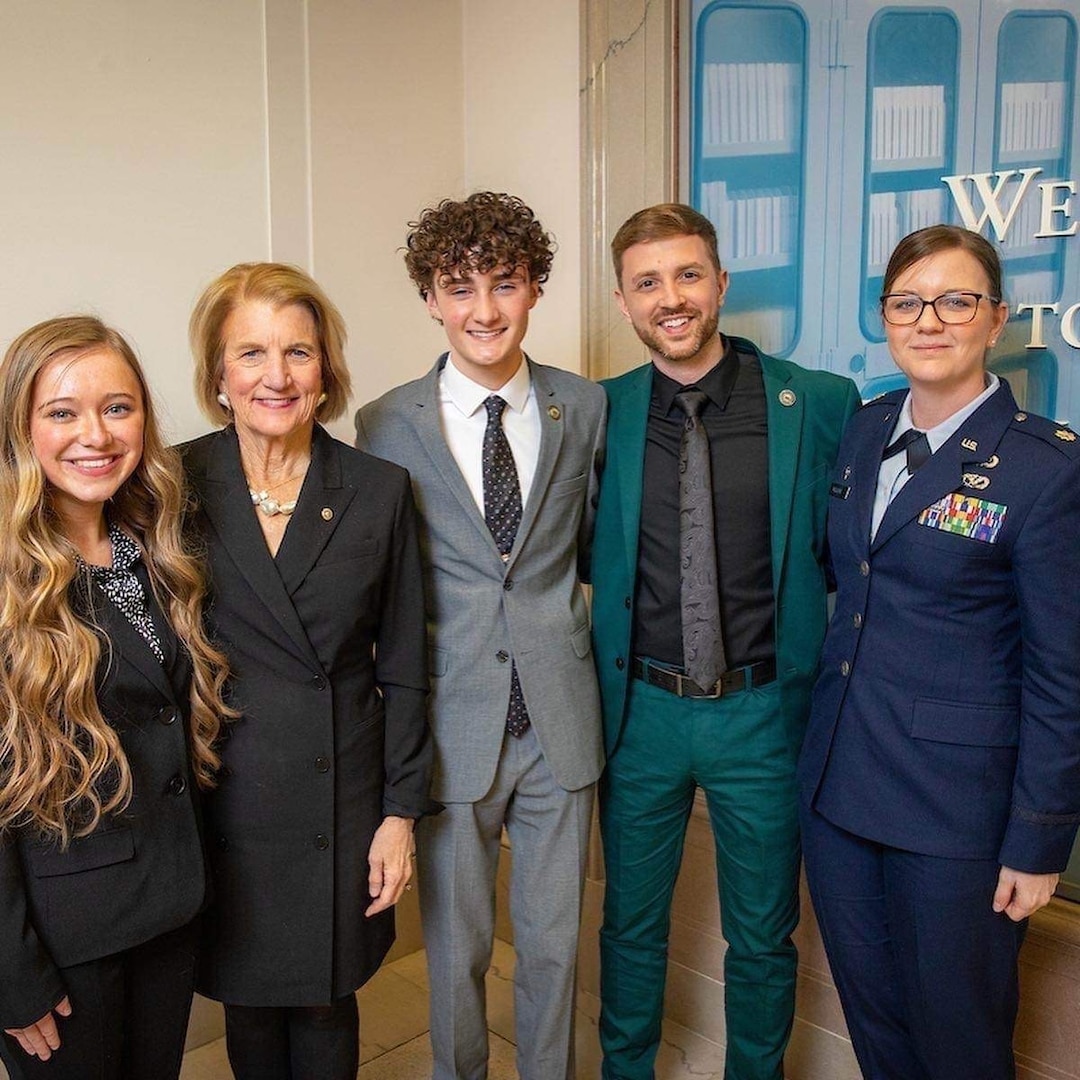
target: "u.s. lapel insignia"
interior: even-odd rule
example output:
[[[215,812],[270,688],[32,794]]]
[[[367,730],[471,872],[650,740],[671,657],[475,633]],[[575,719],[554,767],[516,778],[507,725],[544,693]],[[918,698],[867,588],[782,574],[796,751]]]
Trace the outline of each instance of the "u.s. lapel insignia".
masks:
[[[561,411],[559,407],[555,405],[550,405],[547,410],[549,417],[554,421],[558,421],[561,417]]]
[[[969,473],[964,473],[962,478],[964,486],[981,491],[986,489],[990,486],[991,482],[990,478],[981,474]]]
[[[778,395],[778,399],[781,405],[785,407],[790,407],[796,404],[797,396],[794,391],[789,388],[783,388]]]
[[[1076,433],[1066,428],[1060,428],[1055,431],[1055,435],[1059,440],[1071,442],[1077,439]]]
[[[971,438],[964,438],[961,442],[961,447],[966,450],[972,452],[977,451],[978,447],[977,441]]]
[[[978,467],[989,469],[993,469],[1000,463],[1000,459],[998,455],[994,454],[986,461],[980,463]]]

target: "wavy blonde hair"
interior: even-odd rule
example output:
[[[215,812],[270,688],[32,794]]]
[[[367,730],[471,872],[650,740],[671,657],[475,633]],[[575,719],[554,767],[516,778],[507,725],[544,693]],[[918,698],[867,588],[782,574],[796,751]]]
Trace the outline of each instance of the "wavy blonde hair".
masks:
[[[52,506],[49,486],[31,443],[30,422],[36,377],[47,364],[61,356],[75,359],[92,351],[107,351],[125,360],[137,378],[145,412],[143,455],[137,467],[111,500],[109,518],[138,542],[158,602],[193,661],[189,741],[193,772],[200,786],[211,787],[219,760],[215,747],[222,718],[234,715],[221,699],[228,668],[223,654],[209,643],[201,623],[205,585],[199,562],[186,547],[181,528],[186,499],[178,456],[163,443],[143,371],[132,349],[120,334],[92,316],[73,316],[47,320],[27,330],[11,344],[0,366],[0,572],[0,828],[31,827],[66,846],[71,838],[92,832],[103,816],[126,808],[132,796],[131,771],[116,731],[102,714],[95,693],[103,636],[72,609],[71,588],[82,584],[75,553]]]

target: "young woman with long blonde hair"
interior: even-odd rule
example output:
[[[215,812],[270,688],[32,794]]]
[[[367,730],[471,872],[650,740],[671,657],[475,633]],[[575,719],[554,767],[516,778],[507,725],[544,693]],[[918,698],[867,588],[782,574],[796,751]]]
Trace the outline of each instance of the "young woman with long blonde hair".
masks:
[[[194,977],[196,918],[207,896],[197,791],[213,784],[226,666],[200,626],[204,587],[200,567],[182,541],[183,484],[175,455],[163,445],[140,364],[122,336],[93,317],[77,316],[40,322],[14,340],[0,366],[0,793],[0,1026],[5,1030],[0,1055],[14,1080],[70,1080],[90,1076],[120,1080],[167,1080],[178,1075]]]

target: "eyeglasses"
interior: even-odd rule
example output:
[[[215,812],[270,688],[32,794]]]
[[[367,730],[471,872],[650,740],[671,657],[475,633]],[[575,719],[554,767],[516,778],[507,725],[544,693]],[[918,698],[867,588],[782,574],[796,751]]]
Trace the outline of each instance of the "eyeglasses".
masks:
[[[985,299],[994,305],[1001,302],[999,298],[973,292],[948,292],[928,301],[916,295],[903,293],[884,294],[880,299],[882,314],[885,321],[892,325],[913,325],[921,319],[924,309],[928,306],[932,307],[937,318],[944,324],[957,325],[969,323],[975,318],[980,300]]]

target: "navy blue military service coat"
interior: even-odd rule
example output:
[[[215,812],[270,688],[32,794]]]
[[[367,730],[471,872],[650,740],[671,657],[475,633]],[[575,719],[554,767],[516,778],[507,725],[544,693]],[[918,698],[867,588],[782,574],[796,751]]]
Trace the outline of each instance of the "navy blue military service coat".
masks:
[[[846,429],[830,486],[828,539],[839,599],[826,642],[800,769],[803,797],[830,821],[856,835],[902,849],[940,857],[990,859],[1017,870],[1046,873],[1064,869],[1080,820],[1080,438],[1066,427],[1019,410],[1005,381],[906,484],[891,502],[872,542],[870,524],[882,449],[891,434],[905,393],[888,394],[861,408]]]

